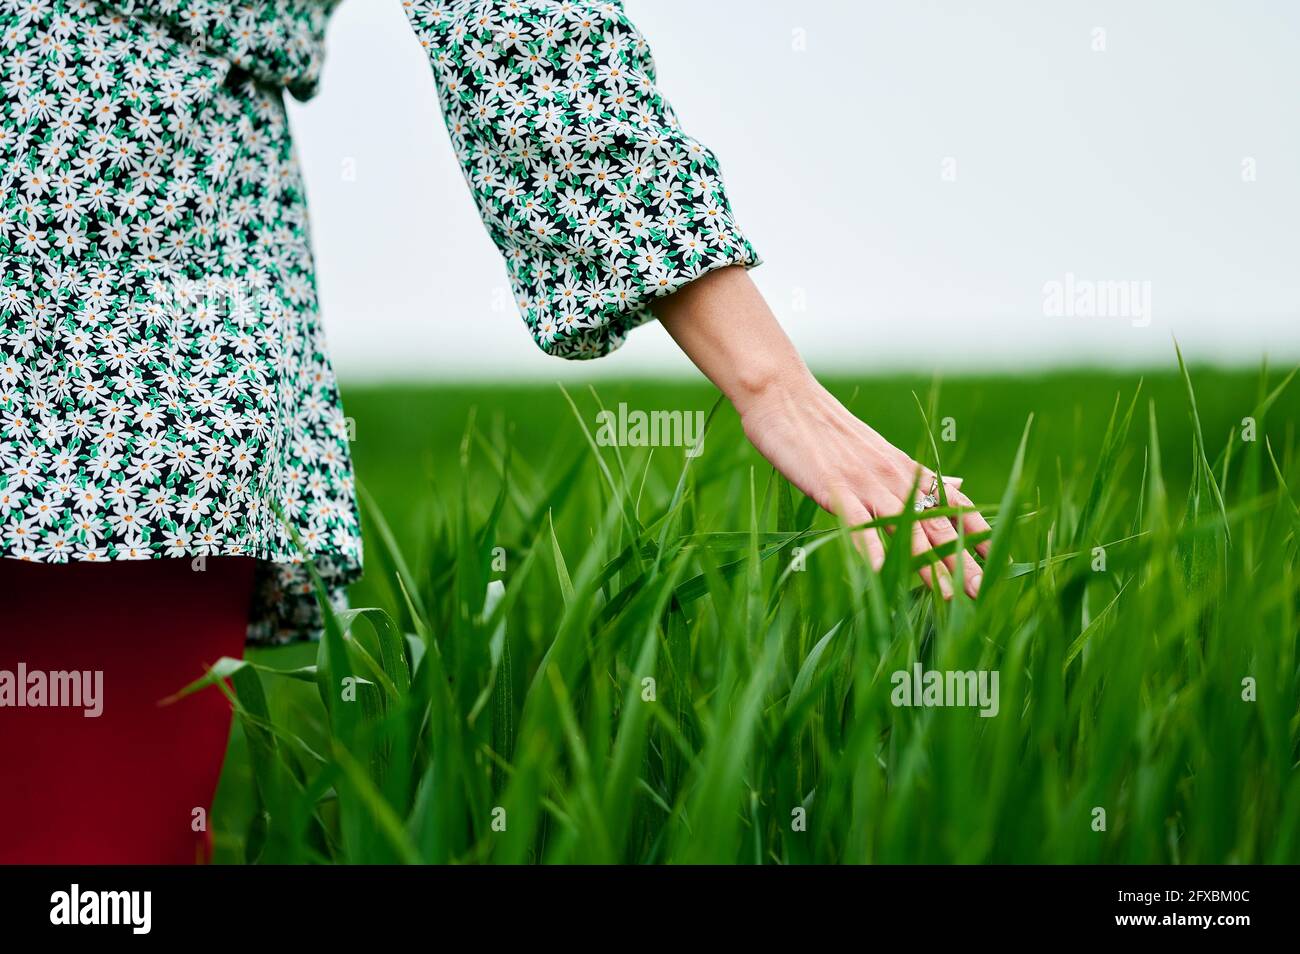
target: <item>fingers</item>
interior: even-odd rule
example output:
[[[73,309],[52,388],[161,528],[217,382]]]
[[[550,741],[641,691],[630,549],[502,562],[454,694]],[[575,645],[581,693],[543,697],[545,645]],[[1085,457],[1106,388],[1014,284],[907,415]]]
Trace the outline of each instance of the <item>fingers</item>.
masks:
[[[883,566],[885,558],[884,547],[877,528],[871,527],[854,533],[855,544],[866,554],[874,571],[879,573]],[[864,506],[860,504],[854,512],[858,515],[847,521],[851,526],[865,523],[874,519],[874,515]]]
[[[932,565],[939,578],[939,589],[945,598],[950,598],[952,589],[951,576],[956,574],[959,560],[962,568],[962,586],[971,599],[977,595],[982,581],[983,570],[971,554],[964,549],[956,550],[955,545],[959,540],[957,518],[920,516],[915,524],[930,546],[921,548],[915,529],[913,533],[913,552],[924,553],[925,549],[954,544],[954,552]],[[940,482],[937,474],[928,468],[919,467],[920,482],[917,488],[917,498],[933,505],[960,506],[957,501],[963,478],[946,476]],[[922,571],[921,576],[930,583],[928,572]],[[933,491],[934,497],[927,497]]]
[[[933,589],[937,583],[938,589],[945,601],[951,599],[954,593],[950,570],[941,562],[924,565],[918,572],[927,585]],[[932,549],[932,544],[926,531],[923,520],[917,520],[911,524],[911,540],[913,556],[920,556]]]
[[[937,589],[945,600],[951,599],[954,593],[949,560],[949,566],[942,562],[926,564],[917,571],[929,589]],[[911,525],[911,548],[913,556],[922,556],[934,547],[925,527],[926,520],[918,518]],[[904,506],[901,500],[891,499],[887,506],[883,504],[877,506],[878,512],[894,515],[901,514]],[[923,488],[916,491],[918,499],[925,492]],[[895,533],[896,528],[891,525],[888,529],[891,534]],[[915,503],[909,503],[907,507],[912,507]],[[951,525],[948,532],[952,533]]]
[[[878,573],[883,566],[885,558],[884,546],[875,527],[853,531],[852,535],[854,544],[868,559],[874,571]],[[837,496],[835,510],[850,528],[875,520],[875,515],[858,499],[844,490]]]
[[[918,465],[918,471],[920,475],[918,490],[923,493],[929,490],[932,486],[937,488],[939,484],[937,473],[929,468]],[[949,492],[962,486],[965,478],[944,474],[942,480],[942,487]],[[939,493],[938,488],[935,495]]]
[[[952,526],[956,529],[959,519],[964,533],[969,534],[991,531],[991,528],[981,515],[973,510],[974,505],[969,498],[960,491],[965,478],[944,474],[941,485],[937,484],[937,475],[931,469],[922,467],[920,471],[923,477],[918,491],[924,494],[931,486],[936,486],[936,496],[940,498],[940,503],[955,508],[970,508],[971,512],[950,518]],[[976,545],[975,550],[981,558],[986,557],[989,551],[990,541],[986,540]]]
[[[973,509],[953,519],[962,521],[962,526],[966,534],[973,534],[991,531],[991,527],[980,513],[973,510],[974,505],[970,499],[958,490],[952,490],[949,494],[952,505],[960,507]],[[977,553],[983,558],[987,557],[991,541],[985,540],[975,547]]]
[[[983,574],[982,569],[968,551],[962,549],[943,559],[943,563],[951,573],[956,574],[959,560],[962,567],[962,584],[965,591],[971,598],[975,598],[978,593]],[[937,548],[958,541],[958,534],[951,519],[944,517],[927,517],[918,521],[933,547]]]
[[[830,495],[833,506],[828,507],[851,527],[860,526],[880,517],[897,515],[922,500],[931,507],[944,501],[948,507],[969,508],[968,512],[954,517],[918,515],[910,525],[910,545],[913,557],[922,557],[935,548],[951,546],[954,552],[936,561],[932,559],[917,570],[924,583],[947,600],[956,592],[953,577],[957,574],[959,560],[963,589],[973,599],[979,593],[984,571],[971,552],[955,547],[962,535],[986,532],[991,528],[961,491],[963,477],[944,476],[941,489],[936,484],[937,477],[933,471],[918,464],[912,463],[900,469],[905,473],[912,466],[911,484],[896,498],[879,485],[865,499],[846,483],[839,484]],[[877,527],[852,531],[854,544],[869,560],[874,570],[881,571],[886,558],[884,542]],[[976,545],[975,552],[982,556],[988,554],[989,540]],[[885,528],[892,534],[895,526]],[[933,488],[934,497],[927,496]]]

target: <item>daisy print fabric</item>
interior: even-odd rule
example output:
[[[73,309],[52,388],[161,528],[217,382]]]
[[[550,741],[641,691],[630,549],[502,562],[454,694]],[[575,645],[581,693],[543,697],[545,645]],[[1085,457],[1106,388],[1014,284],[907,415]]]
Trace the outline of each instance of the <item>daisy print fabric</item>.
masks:
[[[562,0],[403,0],[407,14],[433,66],[447,128],[488,231],[504,255],[519,308],[537,344],[549,353],[569,358],[596,358],[621,345],[630,329],[652,318],[647,304],[718,267],[759,263],[753,248],[736,226],[714,154],[682,131],[671,108],[658,89],[650,47],[617,2],[583,3]]]
[[[346,422],[320,328],[304,191],[284,110],[284,92],[306,99],[317,90],[332,0],[0,0],[0,557],[47,562],[188,558],[200,573],[206,556],[241,555],[260,560],[249,640],[269,644],[319,635],[320,615],[304,561],[311,558],[336,604],[361,571],[362,551]],[[735,227],[713,153],[683,133],[657,88],[649,48],[616,3],[408,0],[405,11],[432,65],[448,129],[485,223],[503,253],[522,314],[538,345],[551,354],[578,359],[607,353],[649,315],[646,303],[723,264],[756,265],[754,250]]]
[[[261,560],[249,638],[258,643],[314,636],[321,621],[302,557],[311,554],[336,600],[361,569],[361,548],[345,422],[318,321],[304,201],[279,87],[259,82],[225,57],[196,45],[165,19],[125,14],[110,4],[0,0],[0,492],[0,555],[43,562],[189,558],[200,573],[207,556],[242,555]]]

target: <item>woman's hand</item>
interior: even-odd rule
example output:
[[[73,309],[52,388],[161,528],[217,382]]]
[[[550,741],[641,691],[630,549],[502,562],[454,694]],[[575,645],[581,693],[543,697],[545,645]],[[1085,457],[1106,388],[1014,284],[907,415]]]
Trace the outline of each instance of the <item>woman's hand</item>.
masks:
[[[747,438],[793,484],[827,510],[839,515],[851,526],[900,513],[929,489],[935,476],[854,416],[809,374],[800,381],[784,383],[745,400],[738,408]],[[955,520],[943,517],[921,518],[912,524],[912,553],[918,554],[958,539]],[[965,592],[975,597],[984,571],[967,551],[938,563],[938,588],[945,599],[953,596],[952,578],[958,557],[963,560]],[[858,534],[859,543],[877,570],[884,562],[884,548],[877,531],[869,529]],[[971,507],[971,502],[959,491],[960,479],[944,477],[950,506]],[[963,516],[965,533],[972,534],[989,528],[979,513],[972,512]],[[928,566],[920,572],[927,584],[934,585]],[[976,547],[982,557],[987,551],[987,541]]]
[[[656,315],[689,357],[734,402],[747,436],[759,452],[805,494],[852,526],[899,513],[929,489],[935,476],[858,419],[814,379],[743,268],[733,267],[712,272],[656,303]],[[967,535],[990,529],[986,521],[974,509],[958,518],[937,517],[919,520],[912,525],[911,549],[915,555],[957,539],[956,521],[960,519]],[[928,585],[937,585],[945,599],[952,596],[956,560],[962,559],[965,591],[974,598],[984,571],[967,551],[943,559],[935,581],[928,566],[920,572]],[[877,531],[868,528],[855,537],[877,570],[884,561],[884,548]],[[955,478],[945,477],[946,493],[950,506],[973,507]],[[987,554],[987,540],[976,548],[982,557]]]

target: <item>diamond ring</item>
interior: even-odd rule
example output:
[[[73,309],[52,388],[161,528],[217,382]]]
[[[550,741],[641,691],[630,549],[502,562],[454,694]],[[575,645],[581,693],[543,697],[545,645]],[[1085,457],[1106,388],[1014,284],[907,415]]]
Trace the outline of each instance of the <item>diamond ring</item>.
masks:
[[[939,486],[939,481],[937,476],[932,478],[930,488],[914,504],[914,511],[919,513],[933,508],[938,505],[939,499],[937,494]]]

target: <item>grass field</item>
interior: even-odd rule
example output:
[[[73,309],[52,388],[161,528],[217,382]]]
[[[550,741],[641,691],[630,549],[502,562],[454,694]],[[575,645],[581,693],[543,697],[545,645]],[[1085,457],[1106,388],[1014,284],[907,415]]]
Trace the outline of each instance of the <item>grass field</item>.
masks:
[[[702,454],[688,463],[682,448],[593,448],[598,406],[710,411],[717,395],[705,385],[632,382],[563,394],[556,386],[388,388],[345,392],[359,477],[374,506],[366,509],[368,574],[322,644],[258,651],[233,677],[241,712],[213,818],[220,861],[317,862],[1295,862],[1300,860],[1297,508],[1300,384],[1279,373],[1191,370],[1195,400],[1177,366],[1144,376],[1081,373],[932,381],[899,377],[827,383],[854,411],[918,459],[958,475],[995,528],[983,593],[944,605],[921,588],[903,546],[873,575],[834,520],[814,510],[746,445],[730,407],[718,408]],[[974,707],[896,706],[893,672],[996,671],[999,711],[986,718]],[[505,593],[484,613],[489,580],[502,580]]]

